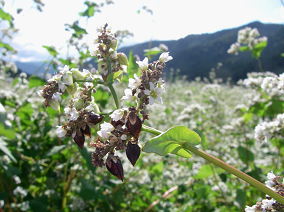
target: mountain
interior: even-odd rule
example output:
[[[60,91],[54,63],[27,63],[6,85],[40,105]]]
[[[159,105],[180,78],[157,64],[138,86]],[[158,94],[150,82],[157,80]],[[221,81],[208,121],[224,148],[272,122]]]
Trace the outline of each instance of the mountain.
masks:
[[[36,62],[23,62],[15,61],[16,65],[20,71],[21,73],[22,71],[30,75],[35,75],[40,77],[44,77],[45,71],[47,69],[51,70],[48,72],[50,73],[54,73],[54,69],[53,71],[52,67],[48,67],[48,64],[43,62],[38,61]]]
[[[241,53],[237,56],[228,54],[227,51],[232,43],[236,42],[238,31],[245,27],[257,28],[262,36],[268,36],[268,45],[263,52],[261,59],[265,70],[277,73],[282,73],[284,70],[284,58],[279,55],[284,52],[284,26],[279,24],[265,24],[258,22],[253,22],[237,28],[228,29],[212,33],[189,35],[183,38],[177,40],[161,41],[155,41],[147,42],[118,49],[127,54],[131,51],[142,59],[144,58],[144,50],[164,44],[167,45],[170,52],[174,59],[167,63],[166,74],[169,74],[169,70],[172,69],[175,71],[179,69],[179,74],[182,75],[187,76],[187,79],[191,80],[197,77],[207,77],[211,69],[221,62],[223,65],[217,72],[217,77],[225,79],[230,77],[235,82],[240,79],[246,78],[246,74],[249,72],[258,71],[257,61],[251,57],[250,52]],[[48,65],[40,62],[28,62],[26,63],[16,62],[17,66],[26,73],[42,76]],[[89,62],[94,64],[94,60]]]
[[[238,55],[231,55],[227,53],[227,51],[232,43],[236,42],[238,31],[245,27],[257,28],[262,36],[268,36],[268,44],[263,53],[261,59],[264,70],[278,73],[282,73],[284,70],[284,58],[279,55],[284,52],[284,26],[279,24],[265,24],[258,22],[253,22],[237,28],[228,29],[212,33],[189,35],[179,40],[161,41],[153,41],[122,48],[119,50],[127,54],[131,51],[142,59],[143,59],[144,49],[148,49],[157,46],[162,43],[168,46],[170,53],[174,59],[167,63],[167,70],[172,69],[176,70],[180,68],[180,74],[186,76],[190,80],[196,77],[207,77],[211,69],[220,62],[224,65],[217,71],[217,76],[225,79],[230,77],[234,81],[244,78],[248,72],[258,71],[257,61],[251,57],[250,53],[246,52]]]

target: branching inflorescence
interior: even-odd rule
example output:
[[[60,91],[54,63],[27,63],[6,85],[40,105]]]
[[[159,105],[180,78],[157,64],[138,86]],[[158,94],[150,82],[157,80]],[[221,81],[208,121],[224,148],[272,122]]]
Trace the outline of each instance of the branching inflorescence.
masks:
[[[113,86],[114,81],[124,74],[126,70],[128,62],[127,57],[122,53],[116,53],[117,41],[106,25],[100,29],[93,54],[97,58],[98,66],[98,70],[92,73],[87,70],[70,69],[66,66],[56,75],[52,77],[44,87],[41,94],[45,100],[44,104],[60,111],[62,106],[66,105],[64,109],[66,122],[62,126],[58,126],[56,130],[58,137],[71,137],[81,149],[84,145],[86,136],[91,138],[91,128],[96,129],[97,135],[93,141],[91,141],[90,146],[96,148],[92,155],[92,163],[96,166],[101,167],[105,165],[110,172],[121,180],[124,178],[123,169],[121,161],[115,153],[118,150],[126,150],[126,154],[130,162],[134,166],[140,154],[139,137],[142,125],[149,117],[147,109],[147,105],[152,104],[156,101],[162,102],[161,95],[164,88],[164,82],[162,79],[162,75],[166,62],[172,59],[168,52],[162,53],[157,61],[149,63],[147,57],[142,61],[137,61],[139,68],[139,72],[129,79],[128,87],[124,92],[124,96],[119,100]],[[96,103],[94,96],[97,86],[103,86],[108,87],[114,99],[117,109],[109,113],[101,113],[99,107]]]

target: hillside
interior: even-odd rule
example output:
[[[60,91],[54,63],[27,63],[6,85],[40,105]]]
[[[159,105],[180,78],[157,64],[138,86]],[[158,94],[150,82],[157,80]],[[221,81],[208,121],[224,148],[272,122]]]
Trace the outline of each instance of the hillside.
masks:
[[[284,69],[284,58],[280,57],[280,54],[284,52],[284,42],[283,38],[284,32],[284,26],[279,24],[265,24],[259,22],[255,22],[236,28],[224,30],[209,34],[190,35],[184,38],[178,40],[164,41],[155,41],[143,43],[119,49],[127,54],[131,51],[143,58],[143,50],[149,48],[157,46],[162,43],[168,46],[170,53],[175,59],[168,63],[168,70],[171,68],[175,69],[180,69],[180,74],[186,75],[188,79],[193,79],[198,76],[203,77],[208,76],[209,71],[219,62],[223,63],[222,68],[217,72],[217,76],[224,78],[231,77],[233,81],[237,81],[238,79],[245,78],[247,73],[258,70],[256,61],[252,59],[249,53],[243,53],[237,56],[227,54],[227,49],[236,41],[238,30],[247,26],[258,29],[261,34],[268,37],[268,46],[264,51],[261,59],[265,70],[277,73],[282,73]]]

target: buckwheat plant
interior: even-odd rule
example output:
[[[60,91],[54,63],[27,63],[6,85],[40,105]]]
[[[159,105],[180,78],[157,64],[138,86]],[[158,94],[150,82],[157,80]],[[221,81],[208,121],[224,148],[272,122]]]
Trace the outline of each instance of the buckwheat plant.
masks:
[[[227,51],[228,54],[232,54],[237,55],[241,52],[249,51],[256,60],[257,58],[259,68],[261,72],[265,71],[263,70],[261,62],[259,58],[260,58],[263,50],[267,45],[267,37],[263,36],[261,38],[259,31],[255,28],[246,27],[243,29],[239,30],[237,40],[237,42],[233,43]]]
[[[201,138],[197,133],[183,126],[175,126],[163,132],[145,125],[149,117],[148,106],[157,103],[162,103],[161,93],[164,89],[163,71],[167,62],[173,59],[168,52],[163,52],[156,61],[150,62],[147,57],[141,61],[137,61],[138,71],[130,78],[126,77],[131,74],[127,72],[128,58],[122,53],[117,53],[117,40],[106,25],[100,29],[93,54],[96,58],[98,63],[98,70],[92,72],[85,70],[71,69],[67,66],[61,69],[59,73],[51,78],[40,92],[44,99],[44,104],[65,113],[63,125],[57,127],[57,133],[58,137],[71,137],[79,147],[84,150],[86,138],[93,136],[89,141],[89,146],[92,150],[91,156],[86,160],[91,160],[92,164],[97,167],[101,167],[105,166],[109,172],[121,180],[124,181],[124,173],[122,163],[116,151],[125,151],[127,157],[133,166],[134,166],[140,155],[141,150],[140,146],[140,134],[143,131],[156,135],[147,142],[142,149],[146,153],[155,153],[159,155],[164,156],[169,153],[177,155],[185,158],[190,158],[193,153],[220,167],[244,180],[273,198],[280,203],[284,205],[284,198],[278,193],[251,177],[196,147],[201,143]],[[96,101],[95,95],[97,90],[102,87],[108,89],[114,100],[115,106],[112,111],[100,111],[102,110]],[[128,79],[128,86],[124,91],[124,95],[120,97],[117,95],[115,87],[123,84],[123,79]]]

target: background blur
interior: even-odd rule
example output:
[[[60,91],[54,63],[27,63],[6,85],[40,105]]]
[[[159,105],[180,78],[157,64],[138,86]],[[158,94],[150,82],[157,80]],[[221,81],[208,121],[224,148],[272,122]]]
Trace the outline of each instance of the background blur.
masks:
[[[284,2],[277,0],[203,1],[137,0],[74,1],[62,0],[0,0],[0,183],[0,211],[182,211],[243,211],[246,205],[252,205],[265,196],[263,194],[220,169],[206,163],[203,159],[195,157],[189,160],[170,155],[163,157],[152,154],[143,154],[134,168],[122,154],[126,180],[122,183],[103,169],[93,167],[83,158],[88,156],[89,152],[80,151],[71,139],[59,139],[55,134],[55,128],[62,123],[63,117],[59,112],[44,106],[38,92],[52,74],[57,73],[60,67],[67,65],[72,68],[96,68],[96,59],[89,54],[93,51],[98,28],[106,23],[118,34],[119,50],[128,55],[130,71],[137,71],[136,59],[147,56],[154,61],[158,54],[168,50],[174,59],[168,63],[165,74],[166,84],[166,91],[163,95],[164,103],[151,106],[150,120],[147,124],[161,130],[165,130],[174,125],[185,125],[201,134],[203,149],[263,182],[267,173],[271,171],[283,176],[284,172],[284,161],[283,123],[279,120],[279,126],[263,130],[266,141],[261,141],[255,135],[255,129],[260,124],[273,122],[284,113],[283,86],[284,50]],[[228,54],[227,50],[237,41],[238,31],[245,27],[257,28],[261,36],[266,36],[268,41],[259,58],[254,58],[250,52],[241,52],[237,55]],[[109,91],[102,88],[94,96],[100,107],[109,111],[113,103]],[[116,87],[120,96],[127,84]],[[268,76],[272,83],[266,87],[262,84]],[[141,143],[150,138],[142,134]],[[279,85],[279,89],[275,92],[270,90]]]

